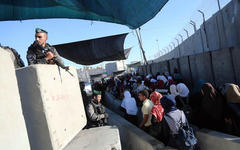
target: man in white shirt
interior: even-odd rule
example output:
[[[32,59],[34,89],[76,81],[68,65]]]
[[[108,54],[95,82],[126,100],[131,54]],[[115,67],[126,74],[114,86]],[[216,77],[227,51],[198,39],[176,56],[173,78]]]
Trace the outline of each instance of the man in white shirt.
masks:
[[[149,129],[151,125],[151,120],[152,116],[151,113],[150,113],[153,106],[153,105],[152,101],[148,99],[149,95],[148,91],[146,90],[142,90],[144,91],[140,91],[138,94],[138,96],[141,102],[142,101],[143,103],[142,110],[141,108],[143,115],[143,119],[140,124],[139,127],[140,128],[142,128],[145,132],[149,132]]]

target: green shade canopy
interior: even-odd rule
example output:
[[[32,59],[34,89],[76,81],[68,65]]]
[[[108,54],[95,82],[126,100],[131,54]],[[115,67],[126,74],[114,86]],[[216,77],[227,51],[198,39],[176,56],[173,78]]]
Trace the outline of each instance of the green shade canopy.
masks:
[[[81,19],[102,21],[116,23],[126,25],[130,28],[135,29],[139,27],[154,17],[162,8],[166,4],[168,0],[0,0],[0,21],[15,20],[39,19],[56,18],[62,18]]]

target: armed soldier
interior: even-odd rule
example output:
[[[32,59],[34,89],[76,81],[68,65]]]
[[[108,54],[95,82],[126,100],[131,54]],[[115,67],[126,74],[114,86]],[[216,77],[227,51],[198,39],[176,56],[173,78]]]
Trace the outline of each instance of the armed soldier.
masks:
[[[65,65],[54,47],[45,42],[48,40],[48,35],[47,31],[44,30],[39,28],[36,28],[35,33],[35,40],[33,44],[29,47],[27,53],[27,57],[28,65],[37,64],[56,64],[60,66],[61,67]]]
[[[87,110],[88,123],[87,128],[96,127],[98,127],[103,126],[107,124],[108,115],[105,111],[105,110],[104,106],[100,103],[101,99],[101,92],[99,91],[94,90],[93,94],[93,98],[90,102],[87,107],[87,108],[86,112]]]

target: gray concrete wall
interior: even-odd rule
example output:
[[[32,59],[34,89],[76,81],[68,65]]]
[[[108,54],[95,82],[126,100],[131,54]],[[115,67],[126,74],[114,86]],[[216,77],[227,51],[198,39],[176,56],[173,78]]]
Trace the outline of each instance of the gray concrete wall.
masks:
[[[239,70],[240,63],[240,59],[239,61],[240,55],[240,48],[238,47],[234,47],[236,48],[231,48],[230,50],[232,53],[233,63],[236,80],[236,84],[237,82],[240,86],[240,68]]]
[[[210,50],[215,50],[220,49],[220,40],[219,36],[220,36],[218,32],[218,28],[217,19],[216,15],[213,15],[210,19],[205,22],[206,31],[207,35],[208,39],[207,37],[209,49]]]
[[[165,60],[165,62],[160,62],[159,65],[160,70],[157,72],[163,73],[164,72],[168,72],[169,71],[168,68],[168,64]]]
[[[199,80],[204,80],[213,83],[213,77],[211,69],[211,57],[208,52],[206,53],[199,54],[191,56],[190,57],[190,65],[192,73],[192,75],[194,83],[198,81]]]
[[[170,68],[169,67],[170,71],[169,73],[171,74],[175,73],[172,71],[174,71],[174,67],[175,68],[179,69],[178,60],[176,59],[171,59],[173,60],[169,60],[169,64]]]
[[[160,73],[167,72],[169,71],[168,66],[168,62],[161,62],[159,63],[153,63],[151,64],[152,70],[153,75],[156,75],[159,71]]]
[[[10,55],[11,54],[0,48],[0,65],[1,63],[0,70],[0,123],[0,149],[5,150],[30,150],[30,146],[24,119],[21,107],[20,95],[19,94],[17,82],[14,65]]]
[[[179,63],[180,69],[179,69],[181,73],[183,80],[187,82],[185,83],[189,86],[191,86],[192,79],[192,75],[191,70],[189,67],[190,66],[189,62],[189,58],[190,57],[187,56],[179,58]],[[171,70],[172,72],[174,71],[172,70]]]
[[[223,49],[221,50],[212,52],[213,67],[215,79],[215,82],[216,86],[219,86],[223,84],[228,82],[232,83],[236,82],[234,80],[234,76],[233,67],[231,61],[230,51],[227,49]]]
[[[157,73],[159,69],[158,63],[153,63],[151,64],[152,72],[154,75],[157,74]]]
[[[77,73],[75,67],[70,67],[70,71],[73,75],[72,77],[69,73],[55,65],[34,65],[27,67],[15,70],[16,71],[21,99],[23,112],[25,120],[27,127],[28,134],[30,141],[31,149],[38,150],[57,150],[61,149],[66,146],[69,141],[86,125],[86,118],[79,85]]]
[[[177,58],[182,56],[187,56],[196,54],[208,51],[213,51],[225,48],[240,46],[240,18],[238,17],[240,13],[240,3],[232,1],[228,4],[221,10],[216,13],[203,24],[199,27],[201,28],[197,30],[195,34],[191,35],[188,39],[185,40],[178,46],[170,52],[154,60],[154,62],[158,62],[172,59],[173,58]],[[180,49],[180,56],[179,55],[179,47]]]
[[[233,47],[231,48],[225,48],[220,50],[204,52],[205,53],[199,53],[194,55],[186,56],[178,58],[160,62],[151,64],[154,75],[157,71],[158,72],[162,73],[166,71],[170,72],[170,74],[173,74],[174,67],[178,68],[185,82],[190,86],[197,82],[199,80],[204,80],[213,84],[216,86],[220,86],[224,84],[225,83],[234,83],[240,85],[240,68],[239,70],[240,62],[240,48],[238,47]],[[169,69],[168,71],[168,67],[169,65]]]
[[[239,1],[237,5],[237,3],[231,2],[231,4],[226,7],[222,10],[222,16],[219,14],[220,15],[218,16],[223,18],[224,22],[223,21],[224,25],[220,30],[221,32],[225,31],[226,41],[227,44],[226,45],[227,47],[238,46],[240,45],[240,41],[239,26],[240,26],[239,22],[239,18],[238,16],[240,12],[240,10],[235,9],[235,7],[239,7],[240,6]],[[219,23],[220,27],[221,26],[223,25]]]

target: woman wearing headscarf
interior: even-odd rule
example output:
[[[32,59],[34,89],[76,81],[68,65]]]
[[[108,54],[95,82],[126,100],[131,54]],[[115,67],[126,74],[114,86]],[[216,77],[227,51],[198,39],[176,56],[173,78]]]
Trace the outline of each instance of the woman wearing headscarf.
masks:
[[[199,123],[200,127],[221,131],[223,127],[224,122],[223,121],[223,106],[224,100],[221,94],[209,83],[206,83],[202,85],[202,93],[203,97],[201,101],[201,108],[199,113],[200,117]]]
[[[150,98],[154,105],[152,108],[151,112],[150,113],[152,114],[152,118],[151,121],[152,125],[151,125],[149,133],[154,137],[160,140],[162,140],[161,138],[162,126],[162,122],[164,114],[164,110],[160,102],[160,100],[162,97],[162,95],[156,91],[151,93]]]
[[[164,110],[160,102],[160,100],[162,97],[163,96],[159,93],[155,91],[156,92],[154,92],[150,95],[150,99],[151,99],[154,105],[151,111],[151,113],[153,116],[152,115],[152,120],[156,120],[157,123],[158,121],[158,123],[162,121]]]
[[[183,112],[178,109],[177,109],[175,100],[170,98],[171,97],[164,97],[161,99],[161,103],[165,111],[165,118],[168,124],[170,129],[173,134],[177,134],[178,130],[177,128],[172,125],[176,124],[172,121],[178,122],[181,118]],[[186,118],[184,114],[184,123],[186,122]]]
[[[185,124],[189,124],[188,123],[187,119],[183,111],[181,111],[178,109],[177,109],[175,100],[167,96],[161,98],[161,102],[162,106],[164,109],[164,114],[162,135],[163,143],[166,145],[173,147],[173,148],[182,149],[182,147],[181,146],[185,144],[183,143],[179,144],[179,142],[183,142],[177,137],[179,137],[179,133],[180,125],[181,123]],[[195,142],[193,145],[197,144],[195,143],[197,142],[195,138],[190,140],[195,140],[191,142]],[[189,141],[184,141],[185,143]],[[193,149],[195,149],[194,147]],[[192,133],[193,135],[193,132]]]
[[[200,110],[202,109],[198,106],[201,106],[202,95],[201,91],[202,87],[203,84],[207,82],[203,80],[198,80],[194,85],[193,91],[192,91],[190,96],[189,97],[189,105],[191,106],[192,110],[192,116],[191,120],[192,118],[191,123],[193,124],[197,124],[198,120],[199,120],[198,116],[198,112],[202,111]]]
[[[187,86],[183,83],[179,83],[178,85],[177,83],[177,90],[179,94],[179,96],[184,97],[182,98],[188,97],[189,93],[189,90]]]
[[[170,87],[170,96],[174,99],[176,99],[174,98],[180,94],[177,92],[177,88],[175,84],[172,84]]]
[[[240,101],[240,87],[239,89],[238,85],[232,84],[228,84],[228,85],[226,88],[226,97],[227,101],[224,113],[225,128],[227,133],[238,136],[240,136]]]
[[[189,91],[188,87],[183,83],[179,83],[178,85],[177,83],[176,89],[177,87],[177,92],[178,94],[175,98],[177,105],[176,103],[177,108],[183,110],[186,104],[187,105],[188,105],[188,101]]]
[[[233,84],[229,84],[227,87],[226,91],[226,95],[227,101],[232,103],[236,103],[240,104],[240,89],[238,85]]]
[[[157,80],[156,79],[152,77],[150,81],[150,87],[149,87],[151,91],[155,91],[155,90],[157,87]]]
[[[163,84],[167,84],[168,80],[164,75],[158,75],[157,78],[157,80],[161,80],[165,83]]]
[[[137,125],[138,121],[137,116],[138,109],[137,107],[135,98],[131,97],[131,95],[129,91],[124,91],[124,98],[122,102],[121,107],[125,109],[126,111],[125,116],[124,114],[125,119],[134,124],[135,125]]]

